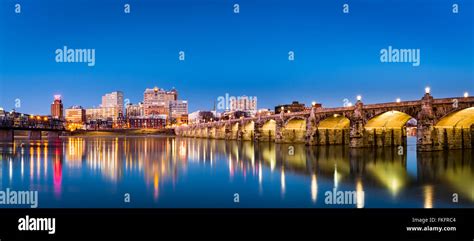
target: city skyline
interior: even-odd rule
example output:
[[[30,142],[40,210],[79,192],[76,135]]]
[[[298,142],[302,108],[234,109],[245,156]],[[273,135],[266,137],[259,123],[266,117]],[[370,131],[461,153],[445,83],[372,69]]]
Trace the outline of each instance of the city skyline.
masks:
[[[426,86],[430,86],[435,98],[462,96],[464,92],[473,93],[474,72],[472,22],[472,1],[458,1],[460,11],[454,15],[450,4],[431,2],[427,8],[424,1],[399,1],[388,4],[368,0],[350,3],[350,13],[343,14],[341,3],[304,1],[296,5],[289,2],[267,2],[239,1],[241,11],[236,15],[231,1],[206,1],[198,3],[183,0],[157,2],[149,1],[131,2],[131,14],[123,14],[123,4],[106,1],[89,5],[87,1],[81,3],[49,1],[54,4],[24,3],[21,15],[13,12],[13,5],[0,5],[0,27],[4,33],[0,37],[0,106],[10,111],[20,99],[20,113],[48,114],[52,95],[62,94],[66,105],[94,106],[103,93],[121,89],[132,104],[141,100],[143,86],[157,86],[167,89],[174,87],[189,101],[189,111],[212,109],[218,98],[225,95],[258,97],[260,107],[268,108],[297,101],[308,104],[315,101],[326,107],[342,106],[345,98],[354,104],[357,95],[363,95],[363,103],[374,103],[420,99]],[[83,63],[55,63],[55,50],[65,47],[96,49],[94,67]],[[418,49],[420,53],[419,66],[408,63],[389,63],[381,61],[380,51],[390,47],[397,48]],[[180,61],[180,51],[184,52],[186,60]],[[288,54],[292,50],[294,59],[290,62]],[[33,46],[29,41],[32,37],[37,38]],[[430,11],[430,15],[416,13],[421,11]]]

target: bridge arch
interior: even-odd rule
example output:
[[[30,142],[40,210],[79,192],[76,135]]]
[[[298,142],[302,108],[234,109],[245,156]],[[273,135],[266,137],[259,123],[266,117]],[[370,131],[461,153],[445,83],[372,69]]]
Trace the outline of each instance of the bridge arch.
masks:
[[[306,122],[307,122],[306,118],[300,116],[296,116],[287,120],[284,125],[281,129],[281,135],[280,142],[285,143],[305,143],[306,141],[306,130],[307,126]]]
[[[443,149],[449,149],[474,148],[474,107],[467,108],[451,112],[439,119],[439,120],[435,125],[436,145],[440,145]]]
[[[415,118],[408,114],[400,111],[394,110],[384,112],[373,117],[367,121],[364,127],[365,134],[365,138],[364,142],[369,146],[393,146],[406,145],[406,141],[407,131],[405,127],[407,123],[411,120]]]
[[[259,141],[271,141],[275,139],[276,133],[276,128],[277,124],[275,120],[271,119],[266,121],[265,121],[259,129]]]
[[[242,124],[241,133],[241,140],[253,140],[255,135],[255,122],[253,121],[249,121]]]
[[[317,126],[317,144],[321,145],[338,144],[344,144],[349,143],[350,125],[350,120],[346,117],[342,115],[335,114],[320,121]]]

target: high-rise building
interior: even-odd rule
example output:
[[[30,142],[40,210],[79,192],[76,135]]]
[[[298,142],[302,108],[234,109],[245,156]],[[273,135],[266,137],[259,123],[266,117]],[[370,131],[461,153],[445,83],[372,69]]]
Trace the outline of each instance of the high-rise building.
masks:
[[[73,106],[71,107],[66,109],[65,112],[65,118],[67,122],[78,123],[80,123],[81,124],[86,122],[86,110],[80,106]]]
[[[102,112],[102,118],[111,118],[116,121],[121,114],[123,117],[124,101],[123,92],[119,91],[116,91],[111,93],[107,93],[106,95],[102,96],[102,102],[101,106]]]
[[[152,88],[154,89],[147,88],[144,93],[143,105],[144,105],[144,116],[162,114],[169,115],[169,105],[170,101],[177,100],[178,96],[178,92],[174,89],[170,91],[166,91],[163,89],[156,87]]]
[[[52,104],[51,105],[51,114],[52,118],[59,119],[63,119],[63,106],[61,98],[61,95],[54,95],[54,100]]]
[[[185,100],[173,100],[169,102],[170,110],[170,114],[172,118],[177,118],[182,116],[183,115],[187,115],[188,113],[188,102]]]

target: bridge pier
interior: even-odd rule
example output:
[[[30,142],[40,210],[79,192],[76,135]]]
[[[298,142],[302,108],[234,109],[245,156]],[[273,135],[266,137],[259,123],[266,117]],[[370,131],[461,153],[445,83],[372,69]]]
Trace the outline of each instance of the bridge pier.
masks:
[[[350,125],[350,144],[349,142],[350,147],[355,148],[361,148],[365,146],[364,143],[364,134],[365,130],[364,125],[365,125],[363,115],[363,104],[360,100],[356,102],[353,116]]]
[[[208,127],[208,138],[212,139],[216,139],[216,127]]]
[[[226,139],[226,126],[227,125],[221,124],[217,126],[215,132],[215,138],[218,139]]]
[[[226,139],[229,140],[238,140],[239,138],[239,133],[240,125],[238,122],[234,123],[229,122],[226,127]]]
[[[310,117],[307,119],[306,124],[306,145],[317,145],[317,131],[318,131],[316,119],[315,120],[314,107],[311,111]]]
[[[14,140],[14,131],[12,130],[0,130],[0,141],[3,142],[13,142]]]
[[[275,133],[275,143],[283,143],[283,136],[284,122],[282,118],[276,120]]]
[[[34,130],[32,130],[28,132],[28,139],[31,140],[41,140],[42,138],[42,132],[40,131]]]
[[[417,151],[427,151],[440,150],[443,148],[437,140],[437,137],[435,140],[435,131],[434,127],[435,123],[435,118],[433,110],[433,97],[427,92],[421,100],[421,110],[419,113],[417,120]]]

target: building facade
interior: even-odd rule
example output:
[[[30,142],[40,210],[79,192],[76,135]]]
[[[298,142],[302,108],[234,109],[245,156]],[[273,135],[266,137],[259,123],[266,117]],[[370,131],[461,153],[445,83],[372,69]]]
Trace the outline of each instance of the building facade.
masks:
[[[173,100],[169,102],[170,112],[171,117],[173,118],[177,118],[188,114],[188,102],[185,100]]]
[[[73,106],[71,107],[66,109],[65,112],[65,118],[67,122],[82,124],[86,122],[86,110],[80,106]]]
[[[154,89],[147,88],[144,93],[143,106],[144,104],[144,114],[145,116],[161,114],[170,115],[169,111],[169,107],[170,101],[174,101],[178,99],[178,93],[174,88],[170,91],[166,91],[163,89],[156,87],[152,88]]]
[[[148,116],[134,117],[130,117],[128,120],[129,128],[134,128],[141,129],[145,128],[154,129],[162,129],[166,127],[166,116],[160,115],[162,116]]]
[[[114,121],[118,119],[121,114],[123,117],[124,101],[124,97],[123,92],[119,91],[115,91],[115,92],[108,93],[103,96],[102,97],[102,102],[101,106],[102,112],[102,118],[112,118]]]
[[[299,103],[298,101],[294,101],[290,104],[279,105],[275,107],[275,114],[278,114],[283,111],[284,113],[293,112],[298,112],[305,111],[305,107],[306,108],[304,103]]]
[[[61,95],[54,95],[54,99],[52,104],[51,105],[51,116],[55,119],[63,119],[64,115],[63,114],[63,106],[61,98]]]
[[[144,116],[144,107],[142,102],[137,103],[139,104],[134,104],[130,103],[126,105],[125,109],[125,114],[126,118]]]

